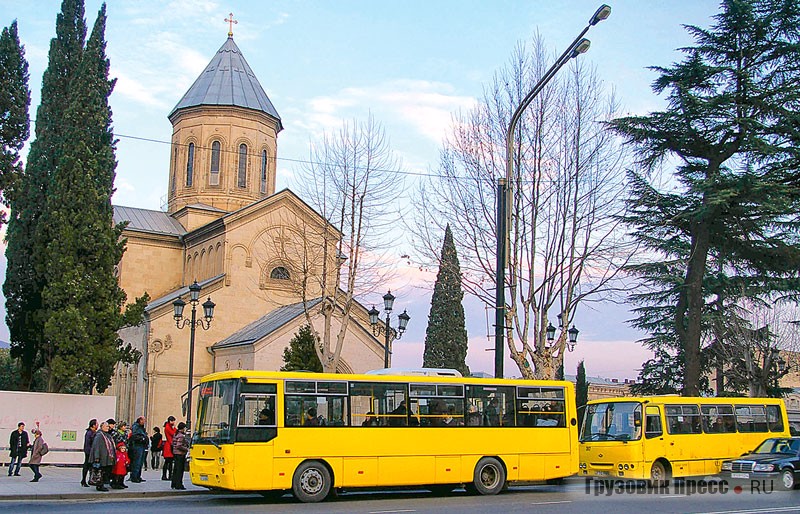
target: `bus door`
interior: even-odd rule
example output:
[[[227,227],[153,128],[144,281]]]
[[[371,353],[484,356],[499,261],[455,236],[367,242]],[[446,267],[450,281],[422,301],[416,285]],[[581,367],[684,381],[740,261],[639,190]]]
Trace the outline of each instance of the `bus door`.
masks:
[[[277,384],[243,383],[237,403],[237,421],[232,468],[237,489],[264,490],[272,488],[274,441],[277,435],[276,398]]]
[[[640,470],[644,476],[649,477],[652,463],[661,457],[665,457],[667,453],[667,444],[665,440],[663,420],[660,410],[658,406],[645,406],[645,413],[643,451],[643,464],[646,469]]]

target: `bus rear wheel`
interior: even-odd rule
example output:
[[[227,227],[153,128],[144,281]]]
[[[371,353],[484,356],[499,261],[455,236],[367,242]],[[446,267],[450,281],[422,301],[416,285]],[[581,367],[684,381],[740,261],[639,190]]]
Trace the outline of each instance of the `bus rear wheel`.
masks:
[[[293,493],[301,502],[308,503],[313,503],[322,501],[327,497],[331,490],[332,481],[330,472],[324,464],[318,461],[307,461],[298,466],[293,476],[292,485]]]
[[[475,468],[473,479],[473,486],[481,495],[494,495],[499,493],[504,487],[506,479],[506,474],[503,466],[500,461],[492,457],[485,457],[480,459]]]

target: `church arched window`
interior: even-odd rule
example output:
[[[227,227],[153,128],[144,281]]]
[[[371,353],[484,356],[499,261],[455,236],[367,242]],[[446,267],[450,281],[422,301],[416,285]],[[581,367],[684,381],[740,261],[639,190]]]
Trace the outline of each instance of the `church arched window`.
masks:
[[[192,187],[193,183],[193,173],[194,155],[195,147],[194,143],[189,143],[188,148],[187,162],[186,173],[186,187]]]
[[[211,160],[209,180],[209,185],[219,185],[220,159],[220,151],[221,145],[219,141],[213,141],[211,148]]]
[[[238,187],[245,188],[247,184],[247,145],[243,144],[240,144],[239,149],[239,153],[237,183]]]
[[[290,280],[290,275],[288,269],[282,266],[277,267],[273,268],[270,274],[270,279],[283,280]]]
[[[260,188],[261,193],[267,193],[267,151],[263,149],[261,159],[261,190]]]
[[[177,144],[175,147],[174,145],[172,170],[171,191],[174,195],[176,188],[177,163],[178,150]]]

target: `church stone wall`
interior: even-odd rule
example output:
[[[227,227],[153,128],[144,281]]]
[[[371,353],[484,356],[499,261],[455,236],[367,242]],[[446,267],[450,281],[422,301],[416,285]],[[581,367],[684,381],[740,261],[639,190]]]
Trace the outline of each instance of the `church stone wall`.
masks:
[[[177,237],[151,237],[130,231],[124,231],[123,235],[127,240],[126,251],[119,265],[119,279],[120,287],[126,292],[129,303],[147,292],[152,300],[162,296],[180,287],[182,283],[183,259],[183,245]]]

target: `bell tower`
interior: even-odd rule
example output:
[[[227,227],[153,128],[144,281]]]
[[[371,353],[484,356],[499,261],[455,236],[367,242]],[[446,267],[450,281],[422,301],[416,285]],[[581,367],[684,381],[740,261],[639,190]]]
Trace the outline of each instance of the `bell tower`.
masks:
[[[277,135],[283,128],[280,117],[229,32],[228,39],[168,116],[173,128],[168,191],[168,212],[172,214],[185,207],[200,204],[225,212],[231,212],[273,194],[275,190]]]

